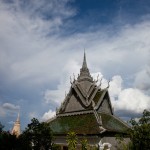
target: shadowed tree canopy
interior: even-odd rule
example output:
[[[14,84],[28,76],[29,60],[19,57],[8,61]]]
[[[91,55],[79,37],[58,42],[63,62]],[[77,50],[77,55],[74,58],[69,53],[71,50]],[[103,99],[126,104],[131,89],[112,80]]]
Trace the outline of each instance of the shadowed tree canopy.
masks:
[[[26,144],[27,146],[28,144],[28,148],[32,147],[32,149],[37,150],[42,150],[40,149],[48,150],[52,148],[52,143],[53,137],[52,130],[50,128],[49,124],[45,122],[40,123],[36,118],[33,118],[31,121],[31,122],[22,134],[20,138],[24,139]]]
[[[1,133],[4,127],[1,123],[0,121],[0,133]]]
[[[143,149],[141,150],[146,150],[150,149],[150,111],[146,110],[144,110],[142,116],[139,120],[132,119],[128,122],[132,125],[132,129],[130,131],[129,129],[129,133],[132,143],[133,149],[139,150]]]
[[[138,118],[134,119],[132,119],[128,122],[131,124],[131,128],[128,131],[129,137],[130,135],[131,142],[127,144],[123,139],[123,135],[117,135],[116,139],[117,139],[120,144],[120,148],[118,148],[118,150],[122,150],[122,149],[126,150],[130,149],[131,150],[149,150],[150,148],[150,111],[146,110],[144,110],[142,115],[141,117],[137,119]]]
[[[33,118],[31,121],[31,122],[19,137],[17,137],[14,135],[10,134],[10,132],[3,131],[3,126],[0,122],[0,150],[48,150],[52,149],[52,142],[53,136],[52,131],[50,128],[49,124],[45,122],[40,123],[37,119]]]

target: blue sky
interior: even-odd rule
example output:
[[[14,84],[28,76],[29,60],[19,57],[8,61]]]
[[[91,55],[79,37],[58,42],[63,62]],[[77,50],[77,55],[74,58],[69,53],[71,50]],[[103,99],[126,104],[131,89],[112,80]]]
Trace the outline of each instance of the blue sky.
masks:
[[[18,111],[20,111],[22,131],[34,116],[43,121],[55,115],[55,108],[59,107],[65,96],[65,92],[68,92],[70,85],[70,76],[77,75],[80,70],[83,58],[83,52],[85,47],[87,58],[87,63],[92,76],[96,78],[97,75],[103,76],[103,88],[109,79],[111,81],[109,90],[112,102],[116,115],[126,120],[132,117],[138,117],[142,113],[144,109],[150,109],[150,19],[150,0],[41,0],[0,0],[0,78],[0,120],[7,130],[11,129],[14,121],[16,120]]]

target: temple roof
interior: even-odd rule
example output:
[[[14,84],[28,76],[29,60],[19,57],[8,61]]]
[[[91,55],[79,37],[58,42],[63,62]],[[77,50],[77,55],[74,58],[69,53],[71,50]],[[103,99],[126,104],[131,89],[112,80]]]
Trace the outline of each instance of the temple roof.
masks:
[[[54,133],[59,135],[62,134],[66,134],[70,131],[74,131],[78,134],[101,134],[105,132],[119,132],[123,133],[130,127],[118,118],[114,116],[113,110],[110,99],[108,89],[109,86],[104,89],[101,88],[101,80],[100,80],[98,85],[98,77],[95,81],[91,76],[89,70],[87,66],[86,58],[86,54],[84,53],[82,68],[80,70],[80,74],[76,80],[75,78],[73,82],[71,82],[71,86],[69,91],[59,109],[57,110],[55,119],[51,120],[48,121]]]
[[[50,122],[51,129],[53,130],[54,134],[66,134],[70,131],[73,131],[78,134],[84,134],[82,135],[89,134],[100,134],[101,130],[101,129],[97,121],[93,112],[89,112],[89,113],[78,114],[74,115],[59,116],[55,119]],[[118,118],[113,115],[111,115],[104,113],[100,112],[102,113],[98,113],[102,120],[102,127],[104,127],[107,131],[108,132],[118,132],[125,133],[129,127],[126,123],[123,122]]]

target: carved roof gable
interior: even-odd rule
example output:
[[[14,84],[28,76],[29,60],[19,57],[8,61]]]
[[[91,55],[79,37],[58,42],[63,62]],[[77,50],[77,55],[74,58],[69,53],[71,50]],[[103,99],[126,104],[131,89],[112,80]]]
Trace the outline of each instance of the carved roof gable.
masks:
[[[85,52],[84,55],[82,67],[80,70],[80,74],[77,79],[74,79],[74,80],[71,84],[70,90],[60,108],[57,112],[57,114],[63,113],[76,111],[80,111],[92,109],[98,109],[104,97],[107,92],[107,88],[104,90],[101,89],[101,80],[99,85],[96,84],[98,80],[96,82],[91,76],[89,70],[87,66],[86,57]],[[107,95],[108,102],[110,107],[109,107],[111,114],[113,114],[109,96],[107,93]]]

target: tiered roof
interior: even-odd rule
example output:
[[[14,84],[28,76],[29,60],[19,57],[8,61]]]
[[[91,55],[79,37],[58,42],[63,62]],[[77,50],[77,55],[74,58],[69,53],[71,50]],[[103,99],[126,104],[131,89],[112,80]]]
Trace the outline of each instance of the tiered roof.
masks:
[[[60,107],[57,111],[56,117],[52,120],[49,121],[51,127],[55,134],[59,135],[66,134],[70,131],[74,131],[78,134],[84,134],[88,135],[93,134],[101,134],[105,132],[120,132],[124,133],[129,127],[129,126],[118,118],[114,116],[108,90],[108,87],[104,89],[101,89],[101,82],[97,86],[97,81],[93,80],[88,69],[86,59],[86,55],[84,52],[84,55],[82,67],[80,70],[80,74],[77,79],[74,79],[74,80],[71,84],[70,90],[66,97],[65,97],[64,101]]]

